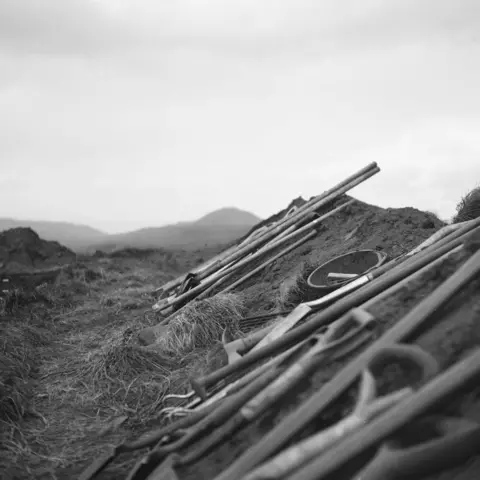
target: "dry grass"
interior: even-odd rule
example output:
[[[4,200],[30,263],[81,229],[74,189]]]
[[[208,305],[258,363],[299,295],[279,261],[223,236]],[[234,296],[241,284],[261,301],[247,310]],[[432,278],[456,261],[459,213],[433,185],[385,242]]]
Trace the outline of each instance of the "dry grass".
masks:
[[[211,346],[217,342],[226,328],[234,335],[240,333],[239,323],[246,313],[245,303],[241,295],[232,293],[221,294],[199,301],[189,303],[177,313],[173,317],[168,325],[165,335],[158,340],[156,345],[159,350],[173,356],[182,356],[198,348],[203,348]]]
[[[159,413],[166,404],[163,399],[167,393],[184,393],[190,389],[189,377],[203,375],[217,368],[226,358],[219,339],[226,326],[237,334],[239,321],[246,312],[245,302],[240,295],[226,294],[190,304],[175,315],[169,328],[170,336],[160,344],[144,347],[134,344],[138,330],[154,325],[156,321],[143,314],[150,309],[153,302],[151,291],[163,281],[164,275],[146,262],[132,268],[122,258],[119,264],[78,265],[61,273],[53,285],[41,285],[30,293],[18,290],[0,304],[0,478],[37,479],[75,479],[85,467],[107,448],[127,438],[135,438],[166,420]],[[121,478],[132,466],[136,455],[129,455],[110,466],[103,478]]]
[[[28,324],[17,325],[2,318],[0,326],[0,336],[1,340],[0,351],[0,421],[13,422],[18,422],[31,410],[32,385],[38,360],[36,353],[38,348],[48,344],[48,338],[45,331]]]
[[[280,286],[278,295],[276,299],[276,308],[279,310],[286,310],[292,308],[305,301],[308,301],[316,298],[320,295],[310,287],[307,282],[308,277],[319,264],[308,261],[303,261],[297,268],[290,277],[287,278]]]
[[[15,423],[20,422],[23,417],[31,411],[32,386],[42,355],[42,349],[50,343],[48,310],[55,306],[54,287],[47,290],[43,285],[38,288],[27,292],[21,288],[10,290],[0,301],[0,421]]]
[[[52,343],[51,334],[51,320],[47,311],[55,307],[54,301],[53,286],[48,293],[43,286],[40,290],[24,291],[21,287],[11,291],[2,299],[0,311],[0,478],[13,478],[10,473],[12,466],[30,457],[31,450],[29,438],[24,427],[25,422],[43,417],[36,411],[36,386],[39,374],[39,367],[44,358],[46,348]],[[38,461],[39,456],[33,455],[31,459]],[[17,478],[29,478],[24,473]],[[22,466],[29,471],[29,463]],[[30,475],[33,479],[33,471]]]
[[[472,190],[461,199],[456,208],[457,213],[456,214],[452,221],[454,223],[458,223],[474,219],[480,217],[480,185]]]
[[[171,372],[178,368],[178,364],[170,359],[157,353],[135,345],[128,345],[129,340],[123,337],[124,331],[123,327],[118,333],[118,337],[109,340],[97,349],[86,351],[75,377],[77,381],[85,386],[100,403],[109,402],[113,404],[119,402],[126,407],[127,411],[135,411],[138,420],[145,416],[150,417],[160,404],[167,389]]]
[[[175,350],[175,356],[157,346],[141,347],[133,343],[136,338],[135,332],[154,324],[155,320],[144,316],[154,302],[150,293],[163,279],[163,274],[148,264],[123,269],[124,263],[108,265],[99,262],[101,268],[81,265],[61,273],[54,285],[42,285],[30,293],[18,290],[0,305],[0,472],[0,478],[37,479],[73,479],[104,450],[128,437],[135,438],[165,421],[158,413],[165,406],[164,397],[167,393],[183,393],[189,390],[189,377],[204,374],[218,367],[217,362],[223,360],[224,353],[220,344],[214,345],[227,325],[235,329],[245,310],[241,298],[233,294],[222,296],[187,307],[173,319],[170,350]],[[122,478],[136,460],[135,455],[128,455],[111,465],[101,478]],[[184,353],[180,355],[176,349],[179,345]]]
[[[153,285],[141,285],[142,272],[132,271],[118,282],[123,282],[112,290],[108,271],[102,272],[84,265],[76,265],[61,272],[54,284],[43,284],[30,291],[19,289],[10,292],[0,303],[0,478],[75,478],[78,468],[98,455],[100,449],[120,440],[120,436],[131,430],[139,429],[154,417],[170,384],[170,376],[177,365],[155,352],[131,345],[129,332],[146,326],[141,308],[151,306],[151,300],[146,293]]]

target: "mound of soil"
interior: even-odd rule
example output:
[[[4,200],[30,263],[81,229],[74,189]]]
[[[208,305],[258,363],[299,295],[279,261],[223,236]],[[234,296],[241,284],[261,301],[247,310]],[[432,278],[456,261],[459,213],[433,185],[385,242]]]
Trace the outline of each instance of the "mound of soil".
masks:
[[[46,241],[40,238],[36,232],[29,228],[16,228],[0,232],[0,272],[7,273],[19,272],[18,273],[49,269],[57,266],[69,264],[76,259],[76,254],[72,251],[57,242],[51,241]]]
[[[432,214],[409,207],[405,208],[391,208],[385,209],[355,200],[354,203],[323,221],[319,227],[317,236],[297,249],[280,258],[238,287],[235,291],[244,292],[249,302],[250,314],[259,314],[271,311],[276,307],[275,299],[283,282],[296,274],[297,270],[305,264],[318,266],[335,257],[353,250],[371,249],[384,252],[390,259],[409,251],[421,243],[442,227],[444,223]],[[246,266],[228,283],[232,283],[266,259],[260,258],[257,263]],[[347,196],[323,210],[327,211],[346,201]],[[285,245],[278,249],[284,249]]]
[[[31,289],[42,283],[52,283],[57,277],[61,267],[70,264],[77,258],[75,253],[57,242],[43,240],[31,228],[15,228],[0,232],[0,294],[16,288],[22,288]]]

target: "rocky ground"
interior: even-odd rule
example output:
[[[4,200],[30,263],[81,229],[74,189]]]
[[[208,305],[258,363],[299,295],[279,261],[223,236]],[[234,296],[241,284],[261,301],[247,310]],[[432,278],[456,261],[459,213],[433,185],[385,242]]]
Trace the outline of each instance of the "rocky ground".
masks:
[[[0,478],[73,479],[97,456],[126,437],[133,438],[164,422],[157,414],[164,404],[163,397],[168,393],[188,391],[188,375],[201,375],[226,363],[226,358],[217,337],[180,358],[166,354],[158,345],[138,346],[136,332],[159,321],[149,311],[154,299],[151,292],[157,287],[209,257],[215,252],[192,254],[130,251],[116,254],[76,259],[53,280],[5,294],[0,319],[0,333],[5,346],[0,358],[2,365],[0,384]],[[245,315],[276,311],[301,299],[284,298],[291,279],[306,272],[312,266],[353,249],[376,249],[385,252],[391,258],[410,250],[444,225],[435,215],[411,208],[385,209],[357,202],[329,218],[314,239],[274,263],[233,292],[241,299]],[[480,341],[477,313],[480,302],[478,285],[474,284],[452,301],[437,319],[435,327],[418,335],[415,340],[436,357],[444,369]],[[256,442],[312,391],[318,388],[340,368],[340,363],[319,372],[297,391],[294,397],[282,400],[276,408],[196,464],[179,472],[181,478],[212,478],[250,445]],[[372,306],[372,313],[381,319],[379,332],[398,320],[465,260],[460,254],[391,297]],[[123,455],[98,478],[123,478],[140,453],[136,455]],[[456,402],[454,408],[475,418],[480,418],[476,392],[472,391]],[[347,408],[352,397],[351,391],[339,406],[318,422],[329,423]]]

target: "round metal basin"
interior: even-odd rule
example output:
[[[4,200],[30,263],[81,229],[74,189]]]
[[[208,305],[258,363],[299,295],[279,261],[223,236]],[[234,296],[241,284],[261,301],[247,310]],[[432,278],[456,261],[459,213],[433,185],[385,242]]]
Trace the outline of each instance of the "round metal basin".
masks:
[[[307,280],[308,285],[316,290],[332,291],[377,267],[383,264],[388,257],[385,253],[373,250],[359,250],[347,253],[334,258],[321,265],[311,273]],[[328,274],[347,274],[350,278],[330,278]]]

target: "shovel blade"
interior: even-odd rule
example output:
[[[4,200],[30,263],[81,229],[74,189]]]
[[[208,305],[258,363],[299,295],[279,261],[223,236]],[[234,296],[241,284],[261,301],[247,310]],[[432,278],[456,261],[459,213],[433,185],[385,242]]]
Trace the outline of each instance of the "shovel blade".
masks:
[[[269,344],[279,338],[289,330],[294,327],[297,323],[308,315],[312,311],[311,307],[304,303],[299,305],[287,316],[280,319],[271,332],[266,335],[251,351],[257,350]]]

